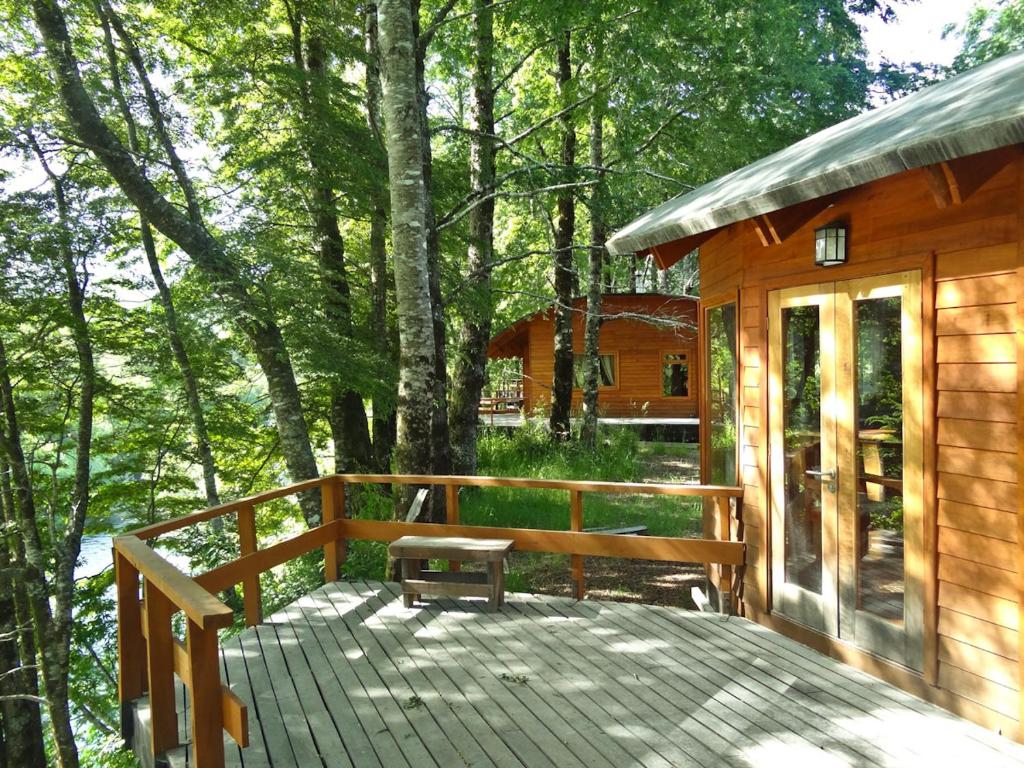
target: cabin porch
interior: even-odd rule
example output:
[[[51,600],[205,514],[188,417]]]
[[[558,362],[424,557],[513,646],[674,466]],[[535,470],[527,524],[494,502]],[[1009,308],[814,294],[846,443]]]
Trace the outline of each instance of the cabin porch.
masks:
[[[512,594],[502,611],[487,612],[480,601],[431,600],[404,609],[397,583],[333,581],[224,643],[220,653],[222,678],[249,708],[249,746],[242,750],[225,734],[226,765],[233,766],[554,766],[789,766],[1024,765],[1024,748],[741,617],[642,605]],[[191,765],[188,743],[165,754],[171,767]],[[141,753],[151,737],[143,703],[135,732]],[[179,685],[178,710],[181,732],[189,738],[187,704]]]

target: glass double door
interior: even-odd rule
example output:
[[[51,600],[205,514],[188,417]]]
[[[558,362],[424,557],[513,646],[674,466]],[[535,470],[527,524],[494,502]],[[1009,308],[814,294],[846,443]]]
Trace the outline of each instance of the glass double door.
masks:
[[[921,669],[923,559],[922,554],[922,417],[920,275],[917,271],[774,291],[769,294],[769,393],[772,610],[819,631],[847,640],[866,650],[914,669]]]

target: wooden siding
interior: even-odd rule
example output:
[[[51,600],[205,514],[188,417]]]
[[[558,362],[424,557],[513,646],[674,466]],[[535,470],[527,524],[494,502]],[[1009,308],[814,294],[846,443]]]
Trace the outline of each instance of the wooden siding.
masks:
[[[761,444],[769,432],[764,405],[765,291],[787,286],[917,269],[934,276],[934,296],[924,295],[926,381],[935,381],[934,422],[925,431],[935,437],[926,448],[926,504],[936,528],[925,532],[935,579],[926,613],[926,677],[946,691],[925,687],[924,694],[980,722],[1017,734],[1020,706],[1018,660],[1018,461],[1017,281],[1020,193],[1023,162],[1016,149],[1000,150],[1009,163],[961,205],[938,209],[922,171],[909,171],[848,192],[780,245],[762,246],[750,221],[730,226],[701,247],[701,280],[704,296],[740,292],[742,372],[741,403],[745,538],[750,554],[742,595],[745,613],[779,628],[771,616],[764,483],[767,476],[767,452]],[[850,263],[826,271],[812,267],[814,228],[837,219],[849,225]],[[861,653],[864,668],[874,663]]]
[[[600,334],[600,352],[616,356],[616,386],[599,389],[598,410],[602,416],[635,416],[690,417],[697,415],[699,365],[696,341],[696,322],[697,302],[691,299],[652,295],[606,295],[602,312],[613,316],[617,313],[672,317],[688,324],[688,328],[667,328],[630,317],[610,318],[603,321]],[[524,394],[527,411],[549,409],[553,370],[554,323],[548,312],[534,318],[527,324],[528,352],[524,362]],[[690,363],[690,397],[663,397],[661,362],[664,352],[688,352]],[[574,318],[574,351],[582,355],[584,348],[583,314],[579,311]],[[574,388],[573,409],[577,413],[582,405],[582,392]]]

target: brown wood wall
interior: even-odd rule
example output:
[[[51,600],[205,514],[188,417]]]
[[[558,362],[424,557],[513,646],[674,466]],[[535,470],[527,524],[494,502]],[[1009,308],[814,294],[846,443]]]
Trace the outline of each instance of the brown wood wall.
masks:
[[[747,614],[771,624],[767,526],[766,373],[766,291],[777,288],[920,268],[924,279],[925,382],[935,381],[934,393],[925,399],[935,412],[926,414],[926,540],[935,582],[927,585],[925,679],[939,687],[922,684],[908,674],[891,670],[888,678],[980,722],[1016,735],[1019,709],[1018,598],[1017,377],[1015,331],[1019,230],[1019,189],[1023,164],[1016,150],[999,150],[1009,163],[962,204],[939,209],[922,170],[909,171],[846,193],[780,245],[762,246],[750,221],[734,224],[701,247],[702,296],[740,295],[742,463],[744,535],[749,552],[742,597]],[[825,270],[812,267],[813,228],[833,220],[846,220],[850,229],[850,264]],[[790,633],[825,648],[808,633],[795,629]],[[857,653],[831,651],[856,663]],[[860,665],[877,670],[879,666],[865,657]]]
[[[604,313],[628,312],[637,314],[662,315],[669,313],[692,324],[691,330],[669,330],[638,320],[622,318],[606,320],[602,325],[600,336],[600,351],[617,355],[617,386],[599,389],[598,412],[603,416],[635,416],[692,417],[697,415],[697,390],[699,379],[699,358],[696,337],[697,302],[691,299],[669,298],[664,296],[624,295],[619,297],[606,297]],[[524,396],[528,410],[549,408],[553,375],[554,323],[548,314],[536,316],[528,325],[528,352],[524,362]],[[663,352],[687,351],[691,362],[690,381],[691,397],[662,397],[661,361]],[[577,315],[574,319],[574,351],[582,355],[584,347],[583,318]],[[573,409],[578,412],[582,405],[581,390],[573,390]]]

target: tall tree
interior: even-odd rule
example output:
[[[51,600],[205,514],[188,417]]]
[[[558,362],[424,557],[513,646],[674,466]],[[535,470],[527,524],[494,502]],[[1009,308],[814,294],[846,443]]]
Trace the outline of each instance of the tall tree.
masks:
[[[181,333],[172,293],[165,279],[158,255],[153,229],[144,214],[139,215],[140,237],[148,266],[156,287],[165,325],[167,338],[181,381],[190,417],[196,448],[203,474],[203,484],[207,506],[216,506],[221,503],[217,485],[217,468],[196,375]],[[101,23],[113,94],[125,127],[129,150],[137,157],[144,157],[136,122],[128,103],[121,75],[121,67],[111,28],[112,11],[104,0],[97,0],[95,6]],[[219,518],[213,522],[213,527],[218,530],[223,527],[223,521]],[[124,31],[118,18],[119,28]]]
[[[320,140],[329,110],[327,105],[331,85],[328,75],[328,53],[317,21],[311,21],[304,16],[301,3],[285,2],[291,31],[293,62],[299,74],[299,107],[304,129],[301,140],[311,172],[313,187],[311,197],[313,228],[319,244],[319,268],[324,297],[324,315],[334,338],[342,344],[353,337],[352,300],[347,271],[345,249],[337,207],[337,193],[331,179],[328,147]],[[361,394],[347,385],[340,375],[332,376],[329,420],[335,451],[335,472],[366,471],[373,461],[368,422]]]
[[[206,226],[194,187],[166,129],[159,100],[152,88],[145,88],[148,78],[138,49],[125,36],[122,40],[145,89],[145,101],[187,205],[187,213],[180,210],[156,188],[102,117],[82,80],[63,11],[56,0],[32,0],[33,15],[59,90],[60,97],[77,139],[92,151],[121,189],[152,225],[189,255],[206,276],[219,296],[228,304],[237,325],[248,338],[266,378],[285,460],[294,480],[309,479],[318,475],[296,378],[285,342],[271,308],[245,279],[237,262]],[[320,518],[319,492],[304,493],[301,502],[306,521],[314,525]]]
[[[468,214],[469,241],[465,266],[466,306],[456,350],[450,415],[453,468],[456,474],[475,474],[477,466],[477,444],[478,410],[486,375],[487,349],[491,334],[492,316],[491,274],[494,255],[494,199],[491,193],[495,184],[494,47],[493,0],[473,0],[473,72],[471,96],[469,167],[470,195],[481,200]]]
[[[451,446],[448,419],[447,378],[447,342],[444,299],[441,287],[441,258],[439,233],[434,201],[433,162],[429,122],[429,94],[426,83],[426,61],[429,45],[444,18],[454,5],[454,0],[447,0],[425,30],[420,27],[420,0],[412,0],[411,8],[415,46],[415,70],[417,86],[418,117],[423,169],[425,241],[434,345],[433,399],[431,405],[431,472],[438,475],[450,474],[452,470]],[[445,518],[445,496],[435,492],[430,499],[430,514],[432,519],[440,521]]]
[[[589,202],[590,232],[587,304],[584,327],[585,341],[582,415],[580,442],[591,449],[595,447],[597,438],[600,361],[600,335],[602,304],[602,274],[607,254],[604,244],[608,235],[605,219],[604,161],[604,121],[606,110],[604,89],[599,85],[595,85],[594,97],[591,103],[589,147],[589,164],[596,174],[598,183],[592,187]],[[600,54],[594,53],[595,64],[600,61]],[[599,42],[597,48],[601,50]]]
[[[0,733],[6,765],[30,768],[46,768],[46,759],[39,693],[35,636],[27,608],[24,583],[20,576],[24,571],[23,545],[14,533],[18,528],[17,516],[6,455],[0,450],[0,520],[7,534],[0,541]],[[0,420],[0,434],[6,426]]]
[[[400,472],[427,474],[431,469],[432,404],[435,391],[435,344],[427,252],[426,193],[424,182],[424,141],[417,70],[417,38],[415,34],[412,8],[409,0],[382,0],[378,6],[378,16],[382,81],[382,99],[390,190],[393,257],[400,343],[399,365],[397,464]]]
[[[554,353],[550,422],[551,433],[555,440],[568,440],[571,432],[570,419],[574,370],[572,307],[574,287],[578,282],[574,257],[575,219],[575,191],[571,187],[558,191],[556,199],[557,210],[554,235],[554,272],[555,308]],[[556,55],[556,68],[555,75],[559,106],[563,112],[559,119],[560,131],[560,145],[559,162],[565,179],[571,179],[575,169],[576,143],[575,120],[571,107],[573,100],[574,85],[571,52],[571,32],[567,29],[560,34]]]
[[[371,182],[370,230],[368,242],[371,282],[370,330],[385,358],[390,361],[395,357],[387,317],[389,276],[386,245],[388,193],[386,183],[387,170],[381,110],[381,81],[378,33],[377,4],[370,2],[364,8],[364,38],[366,109],[368,127],[374,142],[372,158],[375,168],[379,171]],[[376,392],[372,401],[373,423],[373,446],[375,461],[379,471],[386,472],[390,470],[396,427],[394,399]]]

